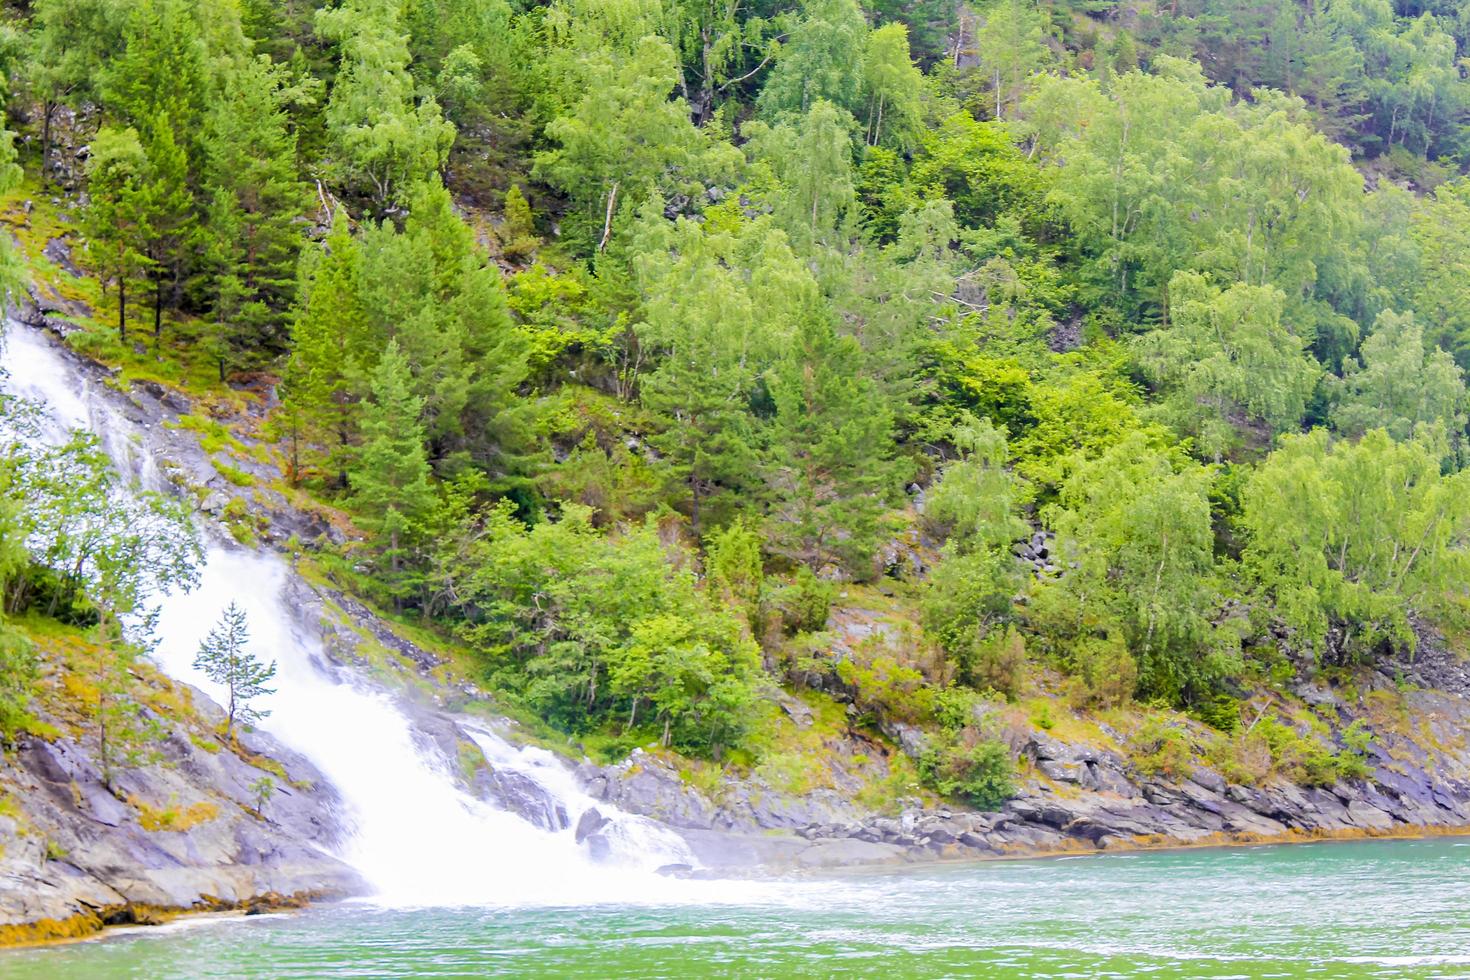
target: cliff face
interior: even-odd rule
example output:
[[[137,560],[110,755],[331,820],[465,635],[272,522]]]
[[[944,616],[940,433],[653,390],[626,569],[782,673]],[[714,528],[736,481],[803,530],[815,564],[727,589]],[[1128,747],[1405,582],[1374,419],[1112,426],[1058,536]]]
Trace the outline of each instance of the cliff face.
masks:
[[[106,782],[98,762],[96,732],[65,710],[64,703],[42,697],[36,727],[49,736],[27,735],[0,762],[0,943],[82,936],[107,924],[158,921],[175,912],[276,906],[363,892],[365,885],[355,872],[328,853],[340,833],[337,795],[309,762],[258,732],[228,743],[220,738],[224,713],[199,692],[144,668],[138,681],[152,692],[145,714],[159,728],[144,764],[120,769]],[[56,688],[67,685],[70,674],[42,647]]]

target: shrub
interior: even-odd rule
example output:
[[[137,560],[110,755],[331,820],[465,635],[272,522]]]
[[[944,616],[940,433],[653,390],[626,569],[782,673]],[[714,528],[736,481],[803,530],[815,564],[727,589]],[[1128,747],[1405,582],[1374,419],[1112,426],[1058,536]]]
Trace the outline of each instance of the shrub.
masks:
[[[1240,725],[1240,701],[1223,693],[1195,704],[1190,710],[1191,716],[1219,731],[1232,734],[1237,731]]]
[[[0,619],[0,744],[8,744],[20,730],[24,729],[30,720],[28,708],[37,673],[37,658],[33,647],[29,640]]]
[[[1015,628],[1008,626],[1006,628],[975,639],[972,643],[969,662],[964,664],[963,675],[978,689],[989,689],[1010,699],[1019,695],[1025,680],[1026,650],[1024,639]]]
[[[657,732],[663,743],[691,753],[717,755],[743,739],[752,721],[759,653],[736,617],[698,588],[692,573],[669,560],[653,520],[617,536],[605,535],[593,528],[589,509],[567,505],[562,520],[529,528],[516,519],[509,504],[502,504],[489,513],[484,533],[463,562],[457,598],[461,637],[474,645],[491,679],[563,731],[581,735],[615,723],[631,734],[642,724]]]
[[[1345,776],[1339,756],[1327,745],[1310,734],[1305,734],[1273,715],[1261,719],[1257,724],[1258,729],[1270,748],[1274,769],[1289,780],[1305,786],[1329,786]],[[1349,770],[1357,768],[1348,763]]]
[[[758,633],[759,605],[764,578],[761,554],[762,538],[758,532],[747,527],[743,521],[737,520],[733,524],[710,535],[706,544],[705,570],[709,582],[743,612],[754,630]],[[825,623],[826,614],[824,610],[821,617]]]
[[[1149,717],[1130,740],[1129,746],[1134,767],[1141,774],[1152,777],[1165,776],[1175,780],[1189,776],[1193,766],[1193,755],[1188,737],[1182,730],[1159,717]]]
[[[992,550],[973,554],[953,554],[948,552],[932,573],[922,599],[922,621],[926,632],[941,644],[956,662],[962,678],[971,684],[977,642],[1013,616],[1012,598],[1020,586],[1016,559],[1007,551]]]
[[[1106,638],[1090,637],[1077,641],[1072,651],[1072,661],[1075,672],[1082,685],[1084,704],[1106,708],[1122,706],[1130,700],[1137,685],[1138,673],[1137,663],[1121,639],[1110,636]]]
[[[1257,731],[1237,733],[1214,740],[1206,750],[1207,760],[1230,782],[1245,785],[1258,785],[1272,772],[1272,757],[1270,747],[1262,735]]]
[[[979,735],[973,728],[932,743],[919,760],[920,775],[924,783],[943,796],[958,798],[982,810],[996,810],[1015,794],[1014,765],[1008,748],[998,740]]]
[[[919,724],[931,717],[934,707],[934,689],[929,686],[920,670],[902,664],[890,655],[880,653],[860,659],[845,659],[839,662],[836,669],[839,680],[852,691],[854,702],[860,710],[902,722]]]
[[[836,587],[821,580],[804,565],[799,567],[792,581],[774,590],[772,602],[787,633],[792,634],[799,632],[817,632],[825,629]]]

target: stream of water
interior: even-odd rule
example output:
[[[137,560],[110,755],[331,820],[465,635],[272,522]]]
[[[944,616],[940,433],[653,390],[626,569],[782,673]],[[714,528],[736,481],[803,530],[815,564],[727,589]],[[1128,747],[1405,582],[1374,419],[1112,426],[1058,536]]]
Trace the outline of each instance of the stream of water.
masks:
[[[454,763],[426,750],[392,697],[350,672],[332,666],[322,654],[321,626],[287,601],[290,567],[273,552],[244,549],[219,534],[209,535],[198,587],[166,598],[158,611],[156,660],[170,676],[196,685],[221,701],[223,692],[192,665],[200,642],[232,600],[246,610],[253,651],[278,665],[273,694],[258,703],[270,713],[261,726],[318,766],[346,801],[342,820],[351,829],[339,855],[363,873],[384,905],[520,905],[564,902],[569,890],[593,900],[638,899],[650,889],[667,890],[668,882],[652,873],[660,865],[692,861],[681,840],[651,822],[601,806],[614,825],[605,832],[614,850],[610,861],[593,862],[568,829],[554,834],[464,793],[448,769]],[[127,419],[116,398],[42,332],[14,322],[7,329],[0,358],[7,390],[43,408],[43,438],[61,442],[72,429],[96,433],[116,466],[130,481],[147,489],[168,490],[153,444],[159,433]],[[562,803],[573,820],[593,802],[582,794],[565,765],[545,751],[516,748],[481,726],[471,733],[495,766],[524,773]]]

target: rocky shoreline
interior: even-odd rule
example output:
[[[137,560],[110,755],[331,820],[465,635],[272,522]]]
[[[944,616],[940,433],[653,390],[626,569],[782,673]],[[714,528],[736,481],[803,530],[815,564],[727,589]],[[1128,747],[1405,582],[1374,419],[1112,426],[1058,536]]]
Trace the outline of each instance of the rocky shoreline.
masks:
[[[690,786],[669,763],[642,751],[616,766],[579,769],[591,795],[619,808],[659,819],[683,834],[702,863],[711,869],[734,870],[749,866],[820,868],[853,864],[1022,857],[1197,846],[1470,833],[1470,668],[1433,637],[1424,637],[1416,658],[1389,663],[1359,679],[1353,695],[1321,684],[1301,685],[1296,694],[1335,714],[1344,728],[1355,721],[1373,737],[1367,748],[1367,778],[1338,781],[1328,786],[1299,786],[1278,776],[1250,786],[1231,782],[1213,768],[1196,764],[1186,779],[1142,774],[1116,751],[1083,742],[1069,743],[1035,729],[1012,742],[1026,777],[1017,796],[993,813],[912,803],[893,816],[870,814],[830,790],[794,797],[748,780],[726,779],[713,796]],[[1389,720],[1365,707],[1376,691],[1391,695],[1398,707]]]
[[[0,789],[8,806],[0,819],[0,946],[85,936],[115,924],[157,924],[181,913],[296,908],[310,901],[360,894],[367,888],[358,873],[330,854],[340,834],[336,793],[309,762],[261,733],[244,734],[234,746],[216,741],[224,714],[198,691],[177,685],[191,694],[189,719],[153,714],[166,729],[156,761],[124,770],[105,782],[92,752],[92,739],[66,735],[50,739],[27,735],[0,763]],[[274,787],[267,800],[261,801],[256,786],[268,772]]]

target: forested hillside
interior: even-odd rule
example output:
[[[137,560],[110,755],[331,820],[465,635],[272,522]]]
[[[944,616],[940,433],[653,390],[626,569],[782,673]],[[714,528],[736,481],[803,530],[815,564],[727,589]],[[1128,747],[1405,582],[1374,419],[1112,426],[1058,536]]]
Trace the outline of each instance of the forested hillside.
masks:
[[[1470,486],[1465,369],[1470,367],[1470,2],[1366,0],[996,0],[752,0],[41,0],[5,3],[0,65],[9,84],[4,158],[15,296],[30,275],[60,275],[75,348],[125,372],[228,402],[263,392],[259,433],[287,474],[278,491],[348,517],[346,533],[297,543],[334,582],[469,649],[480,684],[607,757],[647,743],[741,767],[770,750],[773,685],[837,693],[853,725],[926,730],[917,772],[931,790],[993,807],[1010,793],[1011,758],[980,705],[1058,697],[1082,715],[1139,704],[1158,712],[1133,743],[1166,766],[1178,711],[1212,726],[1234,771],[1326,782],[1356,773],[1362,748],[1271,713],[1275,695],[1306,675],[1344,676],[1439,633],[1457,644],[1470,628]],[[32,540],[50,517],[6,460],[3,541]],[[31,675],[21,641],[5,639],[6,723],[21,728]],[[18,582],[51,582],[77,559],[64,549],[0,563]],[[885,609],[884,630],[842,631],[851,606]],[[11,584],[12,614],[49,593]],[[194,419],[207,444],[232,445],[208,415]]]

